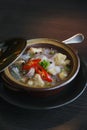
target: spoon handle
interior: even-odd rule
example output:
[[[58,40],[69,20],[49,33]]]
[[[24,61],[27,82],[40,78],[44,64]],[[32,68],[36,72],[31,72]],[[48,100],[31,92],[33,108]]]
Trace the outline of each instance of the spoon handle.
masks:
[[[77,34],[63,41],[62,42],[66,44],[79,43],[81,43],[84,39],[84,35],[80,33]]]

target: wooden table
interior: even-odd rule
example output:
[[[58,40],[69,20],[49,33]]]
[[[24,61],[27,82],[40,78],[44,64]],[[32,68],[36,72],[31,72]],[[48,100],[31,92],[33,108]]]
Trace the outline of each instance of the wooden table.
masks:
[[[73,45],[78,51],[84,60],[86,65],[87,65],[87,15],[86,2],[81,1],[80,0],[78,5],[78,0],[72,1],[66,1],[66,2],[62,0],[57,2],[56,0],[52,1],[46,0],[48,1],[44,1],[36,0],[38,1],[31,0],[27,1],[27,0],[18,1],[14,0],[13,1],[9,0],[1,0],[0,3],[0,41],[15,37],[22,37],[26,39],[41,38],[47,38],[56,39],[60,41],[62,41],[68,38],[77,33],[81,33],[84,35],[85,39],[82,44],[75,44]],[[62,107],[54,109],[48,110],[36,110],[24,109],[14,105],[7,102],[2,98],[0,98],[0,130],[86,130],[87,128],[87,122],[86,124],[87,116],[87,87],[82,94],[73,102]]]

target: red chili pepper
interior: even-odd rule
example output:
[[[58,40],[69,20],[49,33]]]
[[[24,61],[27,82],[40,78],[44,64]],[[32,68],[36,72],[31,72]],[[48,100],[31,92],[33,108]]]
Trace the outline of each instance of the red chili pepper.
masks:
[[[40,74],[41,78],[44,80],[49,81],[47,82],[52,82],[52,78],[51,77],[43,67],[38,64],[37,64],[36,68],[35,66],[36,73]]]
[[[40,59],[32,59],[34,60],[30,60],[24,65],[23,65],[22,69],[24,70],[28,70],[32,67],[38,66],[36,65],[42,60]]]
[[[44,68],[40,65],[39,66],[39,61],[40,63],[41,59],[32,59],[34,60],[30,60],[24,65],[23,65],[22,69],[24,70],[28,70],[32,67],[34,67],[36,72],[36,73],[40,74],[41,78],[44,80],[49,81],[47,82],[52,82],[52,78],[51,77]]]

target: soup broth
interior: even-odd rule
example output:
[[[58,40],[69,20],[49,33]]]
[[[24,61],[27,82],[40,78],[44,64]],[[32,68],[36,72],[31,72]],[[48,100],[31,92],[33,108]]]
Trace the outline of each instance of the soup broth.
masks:
[[[31,48],[27,48],[26,50],[18,60],[13,64],[9,67],[9,70],[13,78],[24,85],[28,86],[26,87],[40,88],[44,88],[56,86],[57,84],[63,80],[65,80],[68,76],[71,70],[71,62],[69,58],[68,58],[66,54],[59,52],[55,49],[51,48],[45,48],[47,47],[42,48],[38,47],[29,47]]]

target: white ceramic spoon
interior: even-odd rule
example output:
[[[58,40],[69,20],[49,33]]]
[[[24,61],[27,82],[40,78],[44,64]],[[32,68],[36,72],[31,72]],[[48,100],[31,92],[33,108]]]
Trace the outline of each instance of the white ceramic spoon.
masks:
[[[63,41],[62,42],[66,44],[81,43],[84,39],[84,35],[80,33],[77,34]]]

